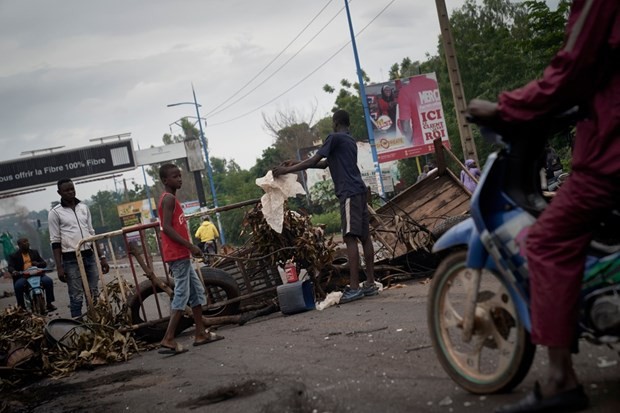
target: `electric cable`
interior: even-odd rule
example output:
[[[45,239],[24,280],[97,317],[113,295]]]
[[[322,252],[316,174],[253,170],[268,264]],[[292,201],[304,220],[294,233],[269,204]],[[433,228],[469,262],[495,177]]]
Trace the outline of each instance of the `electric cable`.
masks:
[[[240,88],[217,106],[207,112],[206,116],[210,115],[220,107],[228,102],[242,91],[266,70],[298,39],[308,28],[322,13],[333,0],[329,0],[325,5],[295,37],[264,67],[253,77],[248,81]]]
[[[307,75],[280,94],[261,105],[247,112],[227,120],[210,124],[210,127],[217,126],[232,122],[255,112],[272,103],[298,86],[328,63],[351,43],[350,40],[346,43],[327,59]],[[388,8],[397,0],[391,0],[383,9],[360,30],[355,35],[356,39],[361,34]]]
[[[215,116],[220,113],[233,106],[242,100],[264,84],[285,67],[307,47],[320,34],[333,22],[344,9],[344,5],[325,25],[299,49],[281,65],[273,72],[267,77],[260,82],[253,88],[249,91],[234,101],[225,106],[221,105],[215,111],[211,113],[211,117]]]

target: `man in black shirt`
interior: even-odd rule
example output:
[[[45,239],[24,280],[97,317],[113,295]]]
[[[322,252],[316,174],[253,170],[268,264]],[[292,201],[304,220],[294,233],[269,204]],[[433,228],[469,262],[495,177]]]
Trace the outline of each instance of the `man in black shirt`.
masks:
[[[357,163],[357,146],[355,141],[349,133],[350,122],[348,113],[343,110],[337,110],[332,117],[334,133],[329,135],[324,143],[314,156],[303,161],[287,161],[281,166],[275,167],[272,171],[274,177],[311,168],[319,168],[324,169],[329,166],[331,176],[333,180],[336,194],[340,202],[341,219],[343,239],[347,247],[347,254],[350,271],[350,285],[345,290],[339,303],[343,303],[378,294],[378,289],[375,285],[374,272],[374,250],[371,238],[369,234],[369,217],[367,205],[367,189],[362,179]],[[359,279],[359,267],[360,259],[357,244],[358,238],[362,243],[366,269],[366,282],[360,286]]]

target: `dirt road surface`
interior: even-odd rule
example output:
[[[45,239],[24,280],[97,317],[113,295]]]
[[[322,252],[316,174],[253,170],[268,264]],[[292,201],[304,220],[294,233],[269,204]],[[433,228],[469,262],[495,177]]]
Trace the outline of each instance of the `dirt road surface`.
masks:
[[[192,347],[192,330],[187,330],[178,340],[191,351],[175,356],[164,356],[152,351],[135,356],[129,362],[101,367],[91,371],[78,371],[67,378],[56,380],[47,379],[31,385],[12,396],[11,410],[16,411],[49,412],[182,412],[187,411],[280,413],[369,412],[492,412],[494,408],[522,397],[545,372],[546,362],[543,351],[538,351],[532,370],[522,384],[509,394],[480,396],[467,393],[453,383],[438,363],[429,337],[426,318],[427,284],[411,281],[398,288],[386,290],[379,295],[337,307],[287,316],[278,313],[254,320],[243,326],[229,326],[217,330],[227,339],[199,347]],[[592,403],[591,412],[617,413],[620,409],[620,369],[617,350],[593,346],[583,342],[575,365]],[[59,311],[55,315],[68,316],[66,288],[56,281]],[[14,297],[0,299],[0,309],[12,304]],[[7,282],[0,284],[0,292],[13,290]]]

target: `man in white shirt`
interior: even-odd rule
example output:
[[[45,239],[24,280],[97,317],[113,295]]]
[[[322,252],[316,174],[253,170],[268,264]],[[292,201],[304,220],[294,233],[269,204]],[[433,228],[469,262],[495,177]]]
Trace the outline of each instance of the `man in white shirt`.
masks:
[[[90,212],[88,206],[77,198],[73,182],[66,177],[57,182],[58,193],[61,197],[60,204],[51,209],[48,216],[49,233],[59,280],[67,283],[70,301],[71,316],[75,318],[81,316],[84,291],[76,253],[78,245],[83,238],[95,235]],[[88,281],[90,292],[93,297],[97,297],[98,289],[99,275],[95,259],[94,247],[98,248],[97,243],[85,243],[80,246],[82,258]],[[104,274],[110,270],[105,256],[98,254],[101,258],[101,267]]]

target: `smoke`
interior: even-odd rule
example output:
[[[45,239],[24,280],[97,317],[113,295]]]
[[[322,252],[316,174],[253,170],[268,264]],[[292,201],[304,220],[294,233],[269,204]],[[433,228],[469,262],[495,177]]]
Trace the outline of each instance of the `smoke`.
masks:
[[[19,204],[17,197],[0,199],[0,234],[5,232],[10,234],[15,243],[18,239],[24,237],[28,238],[32,248],[41,250],[42,242],[41,235],[37,228],[37,223],[36,218],[30,218],[28,208]]]

